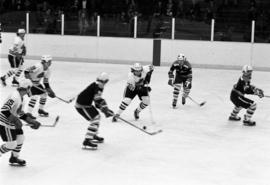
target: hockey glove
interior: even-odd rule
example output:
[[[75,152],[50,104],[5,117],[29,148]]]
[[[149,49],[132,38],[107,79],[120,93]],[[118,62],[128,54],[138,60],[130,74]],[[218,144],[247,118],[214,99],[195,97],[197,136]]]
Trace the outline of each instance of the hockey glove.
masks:
[[[173,86],[173,79],[169,79],[168,84],[168,85]]]
[[[21,129],[22,127],[22,123],[20,119],[14,115],[12,114],[10,114],[10,116],[8,118],[9,121],[14,124],[16,129]]]
[[[259,96],[260,98],[264,97],[264,93],[262,89],[256,88],[254,90],[254,94]]]
[[[25,56],[26,54],[26,48],[23,44],[22,49],[22,55]]]
[[[128,88],[132,91],[136,90],[135,89],[135,85],[131,84],[128,84]]]
[[[28,117],[28,114],[25,120],[30,126],[32,129],[38,129],[40,126],[41,125],[40,122],[39,123],[36,119],[32,119],[29,115]]]
[[[49,97],[53,98],[57,97],[56,96],[52,89],[50,88],[46,88],[46,90],[48,94]]]
[[[29,125],[33,125],[29,127],[33,128],[31,129],[38,129],[41,125],[41,123],[35,120]]]
[[[103,108],[102,106],[101,111],[105,114],[106,118],[113,116],[114,116],[114,112],[111,110],[106,106],[104,107]]]

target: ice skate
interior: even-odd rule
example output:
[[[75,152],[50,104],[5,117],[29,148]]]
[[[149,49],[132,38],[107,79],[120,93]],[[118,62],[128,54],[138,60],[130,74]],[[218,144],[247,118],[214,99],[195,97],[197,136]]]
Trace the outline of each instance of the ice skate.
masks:
[[[98,146],[97,144],[93,143],[92,139],[86,138],[83,142],[83,149],[96,150]]]
[[[240,121],[241,119],[242,118],[238,116],[234,116],[230,115],[228,119],[228,120],[233,121]]]
[[[112,122],[117,122],[118,120],[119,114],[115,114],[112,119]]]
[[[96,135],[95,134],[92,140],[93,143],[104,143],[104,138]]]
[[[39,116],[44,117],[48,117],[49,115],[50,114],[42,109],[39,109],[38,112]]]
[[[13,77],[12,86],[19,86],[19,83],[15,77]]]
[[[186,98],[184,97],[182,97],[182,105],[185,105],[186,101]]]
[[[178,108],[176,107],[177,105],[177,101],[174,100],[172,104],[172,108],[174,109]]]
[[[25,166],[26,165],[26,161],[18,158],[19,157],[15,157],[12,153],[11,156],[9,160],[10,165],[15,166]]]
[[[246,126],[255,126],[256,124],[256,122],[251,120],[243,120],[243,125]]]
[[[134,116],[135,120],[138,120],[139,118],[139,111],[138,113],[137,108],[134,112]]]
[[[6,86],[5,76],[3,76],[0,78],[1,80],[1,82],[3,86]]]

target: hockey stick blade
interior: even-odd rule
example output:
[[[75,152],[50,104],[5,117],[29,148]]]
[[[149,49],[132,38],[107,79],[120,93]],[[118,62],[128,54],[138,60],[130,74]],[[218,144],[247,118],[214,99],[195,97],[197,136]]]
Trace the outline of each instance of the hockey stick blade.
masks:
[[[153,132],[149,132],[145,129],[139,127],[128,121],[124,119],[119,116],[118,119],[119,119],[133,127],[149,135],[155,135],[162,132],[162,130],[161,129]]]
[[[57,124],[60,118],[60,116],[56,116],[56,117],[52,125],[41,124],[40,126],[43,127],[55,127]],[[32,126],[28,124],[27,124],[27,126]]]
[[[206,101],[205,101],[201,103],[200,102],[200,107],[206,104]]]
[[[68,104],[72,102],[75,98],[72,98],[68,100],[66,100],[57,96],[56,97],[56,98],[62,101],[63,102],[64,102]]]

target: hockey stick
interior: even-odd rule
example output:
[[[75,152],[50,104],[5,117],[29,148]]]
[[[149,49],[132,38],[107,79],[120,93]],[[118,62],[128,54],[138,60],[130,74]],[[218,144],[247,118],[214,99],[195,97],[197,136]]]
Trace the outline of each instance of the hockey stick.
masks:
[[[70,103],[76,98],[74,97],[68,100],[63,99],[57,96],[56,97],[56,98],[66,103]]]
[[[70,103],[76,98],[74,97],[68,100],[66,100],[57,96],[55,96],[55,97],[63,102],[68,103]],[[48,92],[43,89],[37,86],[32,86],[40,90],[45,93]]]
[[[264,97],[269,98],[270,98],[270,95],[264,95]]]
[[[193,99],[189,96],[187,96],[189,99],[200,107],[204,105],[205,105],[206,101],[204,101],[200,103],[199,103]]]
[[[155,135],[162,132],[162,130],[160,129],[156,131],[152,132],[149,132],[145,129],[139,127],[128,121],[124,119],[119,116],[118,119],[119,119],[133,127],[149,135]],[[145,125],[144,128],[146,128]]]
[[[57,115],[53,123],[54,124],[42,124],[39,126],[44,127],[55,127],[57,124],[60,118],[60,117],[61,116]],[[27,124],[24,126],[33,126],[31,124]]]
[[[149,110],[151,122],[153,124],[157,123],[154,121],[154,120],[153,116],[151,103],[150,92],[151,91],[147,90],[148,91],[149,101]]]

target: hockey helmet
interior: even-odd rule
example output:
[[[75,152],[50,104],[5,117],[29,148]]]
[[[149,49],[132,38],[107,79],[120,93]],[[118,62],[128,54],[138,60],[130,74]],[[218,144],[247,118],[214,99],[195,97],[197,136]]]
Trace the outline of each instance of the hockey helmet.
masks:
[[[244,65],[242,69],[242,70],[243,75],[242,76],[245,81],[249,81],[251,78],[253,69],[252,66],[248,65]]]
[[[102,82],[100,83],[106,84],[109,80],[109,75],[105,72],[101,72],[103,73],[99,74],[96,80],[98,82]]]
[[[242,72],[245,73],[249,73],[253,71],[253,70],[252,66],[248,65],[244,65],[242,69]]]
[[[18,29],[17,33],[20,34],[25,34],[26,33],[25,29]]]
[[[180,53],[177,57],[177,60],[184,60],[182,61],[186,60],[186,58],[184,54]]]
[[[45,62],[51,62],[52,60],[52,56],[50,55],[42,55],[41,60]]]

